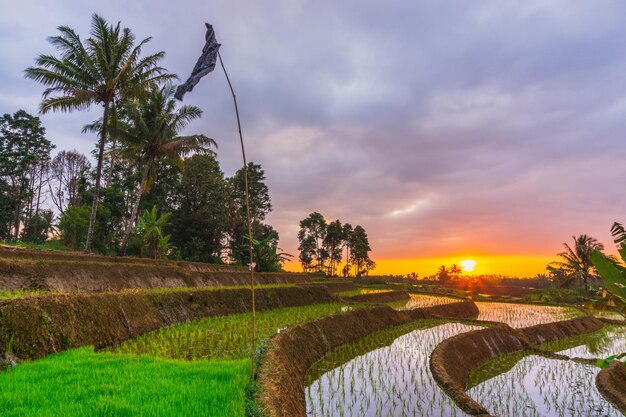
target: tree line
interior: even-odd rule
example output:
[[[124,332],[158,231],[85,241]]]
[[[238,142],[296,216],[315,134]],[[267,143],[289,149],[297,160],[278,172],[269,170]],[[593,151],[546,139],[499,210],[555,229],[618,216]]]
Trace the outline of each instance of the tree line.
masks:
[[[133,33],[119,24],[108,24],[101,16],[93,15],[90,36],[83,40],[71,27],[59,26],[59,35],[48,38],[57,51],[56,55],[38,55],[35,66],[25,69],[25,76],[46,86],[39,109],[41,113],[81,111],[96,105],[102,107],[102,117],[83,127],[83,132],[96,134],[98,138],[94,152],[96,163],[93,167],[86,156],[72,150],[64,150],[51,157],[54,146],[46,137],[41,121],[23,110],[2,116],[0,122],[0,239],[42,242],[55,233],[68,248],[123,255],[136,254],[153,257],[171,257],[196,261],[246,263],[248,240],[245,225],[244,170],[240,169],[230,178],[225,177],[216,158],[217,142],[203,134],[181,135],[186,126],[203,115],[198,107],[178,104],[174,99],[172,81],[178,78],[159,65],[165,52],[143,56],[142,50],[151,38],[137,42]],[[272,208],[264,172],[260,165],[248,163],[254,250],[257,270],[279,270],[287,255],[280,252],[277,232],[263,221]]]
[[[346,260],[340,272],[344,276],[360,276],[365,275],[376,266],[375,262],[369,258],[370,247],[368,237],[364,228],[358,225],[353,228],[349,223],[342,224],[339,220],[327,223],[323,215],[317,212],[313,212],[300,222],[300,229],[298,233],[299,247],[299,259],[304,271],[322,273],[328,276],[337,276],[342,262]],[[345,259],[343,254],[345,249]]]

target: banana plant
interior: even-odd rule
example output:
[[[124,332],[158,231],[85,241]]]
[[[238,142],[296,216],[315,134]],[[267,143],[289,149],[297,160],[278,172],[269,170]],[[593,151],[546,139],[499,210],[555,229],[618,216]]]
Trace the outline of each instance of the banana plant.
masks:
[[[614,241],[618,248],[618,252],[621,258],[621,262],[616,258],[605,254],[597,250],[592,253],[591,260],[596,269],[603,280],[606,290],[626,304],[626,268],[624,265],[626,262],[626,231],[622,224],[615,222],[612,227],[611,231]],[[615,360],[619,360],[626,357],[626,353],[621,353],[604,359],[598,360],[597,365],[602,368],[606,367]]]
[[[591,258],[593,264],[604,281],[605,287],[609,292],[626,303],[626,268],[623,263],[626,262],[626,231],[622,225],[616,222],[612,227],[611,230],[614,241],[618,248],[618,251],[622,259],[622,262],[612,256],[608,256],[597,250],[592,253]]]

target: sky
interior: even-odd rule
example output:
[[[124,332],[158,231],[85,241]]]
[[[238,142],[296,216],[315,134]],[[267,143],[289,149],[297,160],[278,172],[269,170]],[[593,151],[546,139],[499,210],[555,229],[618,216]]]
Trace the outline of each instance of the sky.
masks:
[[[624,138],[626,126],[626,2],[614,1],[587,2],[554,0],[484,1],[328,1],[278,0],[270,2],[193,0],[176,2],[160,0],[59,1],[1,0],[0,36],[0,113],[12,113],[20,108],[36,114],[43,87],[23,77],[23,71],[41,53],[54,52],[45,38],[56,34],[58,25],[68,25],[86,38],[92,12],[132,29],[139,40],[151,36],[146,52],[166,51],[162,65],[186,79],[202,48],[206,21],[214,25],[223,57],[237,93],[248,158],[264,167],[274,209],[267,221],[279,231],[282,249],[297,256],[299,221],[314,211],[367,229],[378,274],[418,272],[422,275],[433,274],[438,266],[470,258],[479,261],[475,272],[527,276],[539,273],[573,235],[589,234],[613,249],[609,230],[613,221],[626,221],[626,148]],[[188,133],[203,133],[217,140],[220,165],[228,176],[241,166],[235,115],[223,73],[217,71],[204,78],[184,100],[205,110],[203,118],[188,126]],[[97,108],[90,112],[41,115],[42,121],[58,150],[73,149],[89,154],[97,138],[80,132],[82,126],[100,116]]]

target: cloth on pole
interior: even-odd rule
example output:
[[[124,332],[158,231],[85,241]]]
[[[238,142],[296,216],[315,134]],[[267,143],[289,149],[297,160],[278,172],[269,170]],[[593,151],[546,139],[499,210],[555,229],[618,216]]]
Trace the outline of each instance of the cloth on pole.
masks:
[[[216,64],[218,52],[221,45],[217,43],[214,30],[211,24],[205,23],[207,30],[205,36],[205,43],[202,52],[195,65],[190,76],[185,83],[178,86],[174,96],[177,99],[182,101],[183,97],[187,92],[191,92],[200,79],[214,70]]]

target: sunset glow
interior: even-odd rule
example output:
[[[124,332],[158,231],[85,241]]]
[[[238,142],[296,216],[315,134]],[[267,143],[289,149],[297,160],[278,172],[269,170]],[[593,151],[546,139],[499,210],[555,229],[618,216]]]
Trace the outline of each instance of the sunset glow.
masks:
[[[383,259],[376,259],[377,267],[369,275],[387,275],[391,274],[404,275],[411,272],[417,272],[421,278],[435,274],[440,265],[451,265],[455,263],[460,265],[461,261],[470,259],[476,261],[476,266],[472,274],[486,274],[507,275],[517,277],[531,277],[539,273],[545,273],[547,264],[555,259],[555,255],[524,255],[512,256],[500,255],[490,256],[482,255],[469,258],[468,253],[463,256],[435,257],[423,258]],[[284,266],[287,271],[301,271],[300,263],[291,261]]]
[[[459,263],[461,266],[464,272],[473,272],[477,264],[476,260],[468,259],[460,262]]]

